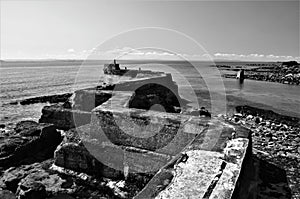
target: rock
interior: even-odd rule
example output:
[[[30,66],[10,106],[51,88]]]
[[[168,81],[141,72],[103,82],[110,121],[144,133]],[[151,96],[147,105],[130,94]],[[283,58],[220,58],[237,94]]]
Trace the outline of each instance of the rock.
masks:
[[[209,117],[211,117],[211,113],[204,107],[201,107],[200,111],[199,112],[200,116]]]
[[[234,117],[234,122],[238,122],[240,119],[238,117]]]
[[[292,146],[297,146],[298,144],[295,140],[290,143]]]
[[[183,112],[182,113],[187,115],[207,117],[211,117],[211,113],[209,113],[209,112],[205,107],[201,107],[201,109],[190,108],[186,110]],[[216,117],[225,117],[221,114],[220,114]]]
[[[46,162],[43,164],[39,163],[35,163],[30,165],[25,165],[18,167],[12,167],[4,171],[0,179],[0,189],[4,189],[9,190],[15,193],[18,187],[18,183],[28,175],[35,172],[43,169],[43,166],[52,164],[48,161],[44,161]]]
[[[12,105],[17,105],[18,103],[18,101],[13,101],[8,104]]]
[[[262,121],[262,118],[258,117],[255,118],[255,123],[258,124]]]
[[[55,149],[62,139],[60,133],[56,130],[54,125],[50,124],[40,124],[33,121],[22,121],[17,124],[13,132],[10,133],[10,135],[3,137],[0,141],[0,150],[1,148],[0,157],[0,167],[6,168],[26,163],[31,163],[38,160],[41,161],[52,157]]]
[[[5,124],[0,124],[0,128],[3,129],[5,128]]]
[[[0,179],[0,189],[4,189],[16,193],[18,198],[46,198],[46,192],[48,196],[55,195],[58,193],[69,192],[73,190],[68,187],[63,187],[67,180],[62,178],[58,173],[50,169],[50,168],[54,160],[48,160],[41,163],[36,163],[29,165],[25,165],[15,168],[13,167],[4,171],[4,172]]]
[[[39,198],[46,199],[44,198],[59,199],[90,198],[92,195],[95,198],[115,198],[112,191],[108,189],[102,179],[92,178],[86,174],[82,173],[71,172],[66,170],[56,170],[53,166],[53,159],[39,163],[35,163],[5,170],[0,178],[0,190],[7,190],[6,192],[10,192],[15,193],[18,199],[23,198],[30,198],[34,199]],[[85,178],[81,177],[83,176],[88,176]],[[1,191],[0,192],[1,197]]]
[[[67,101],[63,103],[62,107],[66,109],[71,109],[72,107],[72,103],[69,101]]]
[[[252,120],[254,117],[251,115],[249,115],[245,118],[248,120]]]
[[[43,96],[35,97],[22,100],[20,102],[21,105],[25,105],[37,103],[43,103],[47,102],[52,103],[66,102],[72,95],[72,93],[67,93],[63,94],[59,94],[55,95]]]
[[[17,123],[15,127],[15,130],[17,134],[20,134],[26,136],[33,136],[40,133],[38,129],[37,128],[38,124],[34,121],[27,120],[29,121],[22,121]]]
[[[234,116],[237,117],[241,117],[244,116],[240,113],[235,113]]]
[[[40,183],[32,181],[21,180],[20,185],[17,190],[16,194],[18,197],[18,199],[45,199],[47,195],[46,194],[46,189],[44,185]]]
[[[16,198],[15,194],[8,190],[0,190],[0,198],[3,199],[16,199]]]
[[[272,133],[266,133],[265,136],[271,138],[272,137]]]
[[[259,125],[265,126],[266,124],[266,122],[260,122]]]
[[[59,195],[49,198],[52,199],[75,199],[69,195],[65,194],[57,194]],[[104,198],[98,198],[101,199],[106,199]]]

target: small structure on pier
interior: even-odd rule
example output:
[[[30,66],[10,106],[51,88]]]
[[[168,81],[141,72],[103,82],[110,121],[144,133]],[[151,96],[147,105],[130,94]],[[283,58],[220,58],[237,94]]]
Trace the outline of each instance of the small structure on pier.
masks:
[[[244,69],[240,69],[242,70],[238,71],[236,78],[239,79],[244,80],[245,78]]]
[[[109,64],[104,64],[104,70],[103,68],[104,74],[115,75],[119,74],[121,70],[119,66],[119,64],[117,64],[115,59],[114,58],[114,62]]]
[[[239,83],[241,86],[244,82],[245,77],[244,70],[245,69],[240,69],[242,70],[238,71],[236,78],[239,79]]]

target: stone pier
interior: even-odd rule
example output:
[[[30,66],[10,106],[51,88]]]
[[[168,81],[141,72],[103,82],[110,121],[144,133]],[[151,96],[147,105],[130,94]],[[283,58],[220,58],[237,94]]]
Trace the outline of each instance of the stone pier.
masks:
[[[126,79],[114,84],[103,84],[97,87],[78,91],[74,94],[72,108],[56,107],[48,107],[43,110],[42,121],[48,121],[64,128],[67,132],[64,140],[56,150],[55,155],[55,165],[76,171],[83,172],[103,177],[125,179],[129,176],[135,176],[138,182],[141,176],[151,176],[141,191],[135,194],[135,199],[156,198],[216,198],[220,199],[235,198],[246,198],[249,192],[247,188],[248,179],[245,173],[251,172],[251,132],[243,127],[229,123],[219,118],[188,115],[184,104],[178,93],[178,88],[171,75],[159,72],[143,71],[134,71]],[[68,125],[66,128],[58,115],[67,114]],[[126,71],[121,74],[126,75]]]

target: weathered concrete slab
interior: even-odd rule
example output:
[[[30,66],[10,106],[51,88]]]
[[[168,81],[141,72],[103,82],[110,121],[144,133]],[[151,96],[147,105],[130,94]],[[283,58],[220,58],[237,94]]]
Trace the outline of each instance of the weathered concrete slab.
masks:
[[[102,140],[93,139],[90,136],[93,130],[89,125],[84,125],[66,132],[65,139],[55,151],[55,165],[80,172],[84,172],[83,171],[97,175],[113,178],[117,177],[124,176],[124,167],[127,166],[129,173],[155,173],[174,158],[173,156],[158,153],[131,147],[113,145],[109,142],[102,142]]]
[[[90,112],[91,110],[100,105],[109,99],[112,95],[112,91],[98,90],[95,88],[91,88],[93,89],[84,89],[75,91],[73,99],[73,105],[74,103],[73,109]]]
[[[251,139],[251,134],[250,130],[245,128],[238,125],[232,124],[225,121],[219,118],[213,118],[209,121],[208,126],[209,126],[203,133],[196,137],[196,138],[193,142],[189,147],[191,149],[197,149],[202,150],[215,151],[222,152],[226,146],[227,143],[230,139],[235,138],[244,138]]]
[[[131,97],[131,92],[115,92],[112,98],[92,111],[92,125],[94,138],[104,141],[104,140],[109,141],[116,145],[130,146],[134,147],[171,155],[175,155],[177,154],[192,141],[194,140],[197,135],[202,133],[207,126],[208,119],[191,116],[156,111],[128,108],[128,102]]]
[[[238,180],[244,159],[247,152],[248,143],[248,139],[242,138],[238,138],[229,141],[223,151],[224,152],[219,152],[200,150],[192,150],[187,148],[183,153],[186,155],[186,158],[176,163],[173,168],[167,167],[154,176],[152,180],[148,184],[134,199],[147,198],[157,198],[161,199],[172,198],[203,198],[226,199],[231,198],[236,188],[236,184]],[[167,175],[171,171],[173,176]],[[166,182],[165,186],[162,182]],[[172,179],[170,183],[168,182]]]
[[[56,105],[46,106],[42,109],[42,115],[40,119],[39,120],[40,123],[49,123],[53,124],[59,129],[68,130],[82,125],[89,124],[91,120],[91,113],[89,112],[79,110],[71,109],[64,108],[61,104],[54,104]]]
[[[191,151],[187,151],[188,158],[186,162],[182,162],[175,166],[175,175],[171,183],[164,191],[160,192],[156,198],[165,199],[172,198],[178,198],[176,199],[185,198],[194,198],[196,199],[203,198],[212,181],[215,177],[220,171],[221,165],[223,161],[221,158],[222,154],[207,151],[195,150]]]

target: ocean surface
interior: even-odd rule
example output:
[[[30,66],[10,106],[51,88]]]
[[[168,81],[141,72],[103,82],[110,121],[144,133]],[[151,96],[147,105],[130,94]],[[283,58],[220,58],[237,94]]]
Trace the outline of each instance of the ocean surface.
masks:
[[[214,114],[222,113],[224,107],[233,102],[226,101],[226,96],[232,96],[238,99],[238,104],[246,104],[253,105],[258,104],[262,108],[271,109],[280,113],[292,116],[300,117],[300,87],[296,86],[262,81],[246,80],[242,86],[238,84],[235,79],[224,79],[220,76],[223,72],[214,67],[211,67],[209,63],[200,62],[193,65],[173,62],[164,64],[152,63],[127,63],[121,64],[121,67],[147,69],[167,72],[172,73],[173,79],[179,86],[179,92],[181,96],[190,101],[192,106],[203,106],[214,109]],[[42,64],[19,63],[15,64],[2,64],[0,67],[0,123],[13,123],[21,120],[32,119],[37,121],[41,114],[41,108],[47,104],[19,105],[13,105],[9,103],[19,100],[32,97],[71,92],[77,89],[91,87],[104,80],[103,71],[103,63],[93,64],[86,63],[82,65],[77,63],[70,63],[66,64],[46,62]],[[207,91],[208,91],[210,99],[207,99]]]

